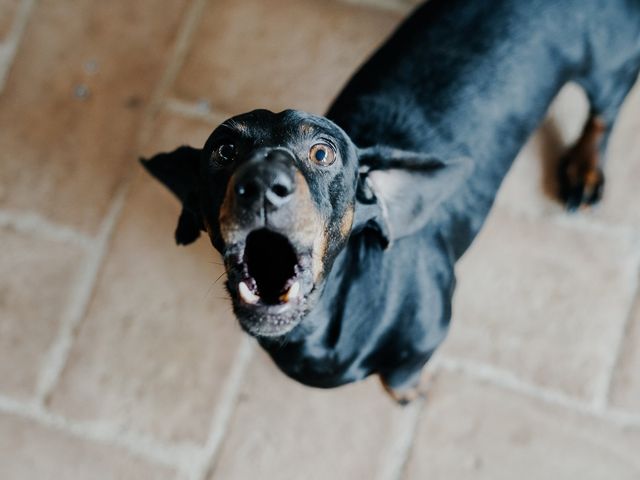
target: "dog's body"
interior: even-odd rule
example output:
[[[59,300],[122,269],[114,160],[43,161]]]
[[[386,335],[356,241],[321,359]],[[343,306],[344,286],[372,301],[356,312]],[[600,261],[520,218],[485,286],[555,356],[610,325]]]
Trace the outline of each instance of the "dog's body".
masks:
[[[561,173],[564,199],[570,208],[597,201],[603,184],[597,160],[606,146],[608,135],[622,102],[637,76],[640,65],[640,0],[553,0],[511,1],[431,0],[409,17],[384,46],[357,73],[330,108],[327,117],[343,129],[358,147],[384,146],[450,160],[462,157],[472,158],[472,173],[462,168],[457,175],[465,178],[450,195],[439,196],[423,218],[425,199],[420,197],[402,211],[392,201],[382,202],[380,215],[393,224],[373,235],[370,228],[354,229],[337,254],[313,305],[295,327],[282,336],[260,336],[259,341],[285,373],[303,383],[320,387],[333,387],[377,373],[392,391],[403,392],[415,385],[425,363],[445,337],[451,316],[451,300],[455,284],[454,265],[470,244],[486,218],[502,180],[521,147],[543,117],[552,99],[566,82],[574,81],[585,87],[591,106],[591,120],[578,146],[565,161]],[[421,188],[420,177],[411,173],[386,182],[387,198],[402,197],[409,189]],[[390,244],[385,250],[376,236]]]

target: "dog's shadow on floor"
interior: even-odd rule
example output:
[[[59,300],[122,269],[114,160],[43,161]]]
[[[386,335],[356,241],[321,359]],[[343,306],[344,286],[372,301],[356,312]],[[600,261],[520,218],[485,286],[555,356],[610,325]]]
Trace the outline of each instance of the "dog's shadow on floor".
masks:
[[[560,194],[560,188],[558,174],[560,161],[569,148],[563,139],[559,128],[556,121],[553,117],[547,117],[540,126],[536,134],[539,137],[536,139],[538,154],[540,158],[542,172],[541,175],[542,190],[545,197],[557,204],[561,203]]]

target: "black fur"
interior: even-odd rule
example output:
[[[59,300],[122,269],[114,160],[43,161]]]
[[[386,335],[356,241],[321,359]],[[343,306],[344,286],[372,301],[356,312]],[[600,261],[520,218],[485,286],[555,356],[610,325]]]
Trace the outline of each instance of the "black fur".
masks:
[[[328,190],[323,173],[303,169],[311,189],[328,193],[315,201],[318,209],[329,217],[356,202],[355,223],[349,239],[333,238],[333,253],[321,282],[315,285],[295,327],[278,337],[259,336],[259,341],[285,373],[305,384],[329,388],[379,373],[389,388],[401,390],[415,383],[421,369],[446,336],[451,316],[451,300],[455,284],[454,265],[480,230],[502,180],[520,148],[544,116],[551,101],[564,84],[573,80],[585,88],[593,111],[607,126],[599,149],[605,150],[609,132],[622,102],[637,76],[640,65],[640,2],[636,0],[548,0],[514,1],[430,0],[405,21],[383,47],[358,72],[340,94],[326,116],[349,136],[329,125],[325,132],[341,143],[341,172],[345,175]],[[295,122],[318,118],[293,111],[260,116],[250,123],[250,135],[266,143],[296,145]],[[183,185],[157,174],[184,202]],[[268,132],[267,123],[289,133],[276,135]],[[199,213],[215,224],[216,216],[203,210]],[[214,238],[214,243],[224,253],[226,247]],[[400,178],[401,189],[389,188]],[[216,187],[225,188],[229,175]],[[204,158],[212,152],[205,147]]]

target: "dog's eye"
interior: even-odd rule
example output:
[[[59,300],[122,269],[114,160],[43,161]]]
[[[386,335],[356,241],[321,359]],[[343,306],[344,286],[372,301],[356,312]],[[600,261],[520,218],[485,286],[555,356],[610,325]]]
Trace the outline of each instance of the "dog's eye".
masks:
[[[312,146],[309,152],[309,159],[315,163],[323,166],[327,166],[332,164],[335,160],[336,156],[334,150],[329,146],[323,143],[319,143]]]
[[[230,143],[226,143],[220,145],[217,150],[218,157],[223,161],[226,162],[232,161],[235,157],[237,152],[236,146]]]

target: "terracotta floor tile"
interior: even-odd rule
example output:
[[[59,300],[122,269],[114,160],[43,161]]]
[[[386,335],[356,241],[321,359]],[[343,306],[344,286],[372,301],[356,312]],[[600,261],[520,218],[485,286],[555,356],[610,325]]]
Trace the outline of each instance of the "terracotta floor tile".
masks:
[[[92,443],[86,440],[70,436],[58,430],[53,430],[26,420],[0,414],[0,477],[7,480],[48,479],[83,480],[87,479],[98,480],[127,479],[131,480],[146,479],[176,479],[176,474],[167,468],[150,464],[119,449]]]
[[[44,0],[36,5],[0,101],[0,207],[37,211],[48,218],[90,232],[95,231],[118,184],[135,162],[135,143],[142,113],[165,65],[187,0],[169,0],[159,9],[155,0],[94,2],[90,0],[71,2]]]
[[[0,0],[0,41],[4,40],[10,30],[12,26],[15,15],[22,0]]]
[[[154,179],[140,171],[129,198],[99,279],[93,299],[60,384],[51,401],[52,408],[76,419],[115,421],[133,430],[150,433],[167,440],[203,442],[208,432],[209,421],[240,337],[240,328],[224,292],[221,261],[205,237],[187,248],[175,246],[173,236],[179,212],[178,201]],[[204,142],[210,126],[203,122],[174,118],[169,114],[162,114],[155,130],[157,140],[150,142],[161,149],[180,144],[182,135],[189,131],[194,142]]]
[[[640,462],[637,453],[640,448],[640,429],[624,430],[588,417],[583,417],[566,410],[546,405],[498,388],[474,382],[455,376],[443,375],[434,385],[421,417],[415,442],[407,467],[406,480],[430,479],[437,480],[504,480],[517,478],[522,480],[561,479],[601,480],[608,479],[631,480],[640,477]]]
[[[146,434],[154,441],[204,445],[242,334],[225,295],[220,260],[205,238],[184,249],[172,241],[180,206],[167,190],[141,171],[136,162],[143,113],[167,63],[190,0],[141,1],[38,0],[0,98],[0,210],[29,211],[92,236],[123,179],[137,172],[62,375],[46,405],[58,416]],[[602,392],[613,350],[633,301],[637,246],[610,223],[640,227],[640,135],[640,86],[636,86],[622,113],[611,144],[605,200],[597,210],[568,217],[553,198],[553,163],[580,131],[587,108],[583,94],[570,86],[553,105],[548,119],[524,149],[505,182],[485,230],[459,266],[452,333],[439,354],[477,367],[488,366],[523,382],[588,401]],[[395,27],[414,0],[215,0],[207,3],[165,109],[160,111],[142,155],[148,156],[186,144],[199,147],[223,117],[176,113],[196,106],[230,114],[261,107],[273,109],[298,108],[321,114],[357,67]],[[403,479],[483,480],[561,478],[626,480],[640,478],[640,430],[585,416],[452,373],[439,374],[420,418]],[[259,348],[242,382],[210,479],[371,479],[383,472],[410,415],[387,399],[376,379],[330,391],[307,388],[285,377]],[[32,397],[44,356],[57,335],[85,255],[83,248],[4,227],[0,229],[0,395],[27,401]],[[110,478],[153,479],[176,478],[176,472],[138,458],[126,451],[0,412],[0,478]],[[636,306],[620,355],[611,390],[612,407],[640,415],[640,306]],[[0,43],[10,28],[20,0],[0,0]]]
[[[184,67],[176,83],[175,96],[192,101],[203,99],[209,101],[214,110],[228,112],[233,114],[258,108],[266,108],[276,111],[293,108],[322,113],[353,72],[389,33],[401,18],[397,14],[333,1],[303,0],[275,0],[267,2],[256,0],[218,0],[208,5]]]
[[[151,433],[168,440],[203,442],[208,431],[209,421],[236,347],[240,331],[222,287],[223,279],[214,283],[223,271],[207,240],[203,238],[196,245],[185,248],[176,246],[173,237],[178,211],[176,201],[153,180],[145,176],[136,182],[122,221],[115,234],[112,250],[105,260],[105,267],[99,279],[94,297],[60,384],[51,401],[54,410],[81,420],[113,420],[133,430]]]
[[[625,334],[619,360],[617,365],[612,388],[611,397],[612,404],[620,408],[640,414],[640,297],[636,299],[636,304],[626,334]]]
[[[452,332],[441,353],[503,369],[524,380],[572,395],[593,398],[607,373],[607,364],[633,298],[634,246],[631,240],[568,225],[559,225],[547,220],[523,220],[496,209],[476,242],[458,267],[458,288],[455,295]]]
[[[56,337],[62,316],[70,300],[76,277],[84,252],[78,247],[38,238],[32,235],[15,231],[9,227],[0,229],[1,252],[0,257],[0,391],[5,394],[26,398],[33,394],[44,356]]]
[[[301,479],[371,479],[380,469],[389,434],[402,413],[402,408],[396,405],[388,398],[376,378],[358,384],[331,390],[320,390],[302,386],[283,375],[261,350],[251,365],[216,468],[210,478],[228,480],[258,478],[286,480]]]

